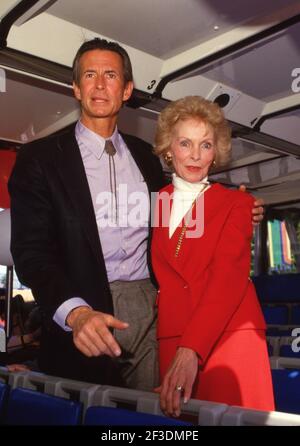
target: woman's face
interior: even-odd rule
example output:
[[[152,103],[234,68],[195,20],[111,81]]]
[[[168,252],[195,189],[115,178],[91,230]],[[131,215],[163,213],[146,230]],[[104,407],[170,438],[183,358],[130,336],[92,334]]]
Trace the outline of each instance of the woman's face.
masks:
[[[170,148],[168,152],[172,157],[173,166],[177,175],[183,179],[192,183],[200,181],[207,176],[210,167],[215,157],[216,151],[216,144],[214,132],[212,127],[200,120],[190,118],[190,119],[178,121],[173,128]]]

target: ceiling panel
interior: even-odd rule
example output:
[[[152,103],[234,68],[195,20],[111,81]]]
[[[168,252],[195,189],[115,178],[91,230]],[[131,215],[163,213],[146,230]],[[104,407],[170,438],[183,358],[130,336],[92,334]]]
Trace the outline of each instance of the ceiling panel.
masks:
[[[20,0],[1,0],[0,3],[0,20],[12,9],[19,3],[20,3]]]
[[[300,145],[300,102],[299,105],[299,110],[295,110],[291,112],[280,115],[270,119],[266,120],[261,127],[261,132],[280,138],[284,140],[289,141],[295,144]],[[300,156],[300,150],[299,152],[299,158]]]
[[[298,3],[294,0],[240,0],[236,2],[230,2],[222,0],[144,0],[140,1],[132,0],[85,0],[83,5],[82,0],[64,0],[57,2],[49,9],[48,13],[125,44],[162,58],[166,58],[192,47],[204,41],[230,30],[246,21],[268,14],[277,9],[288,5]]]
[[[292,71],[299,66],[300,54],[300,24],[297,24],[264,41],[225,59],[197,72],[212,80],[226,84],[227,86],[236,88],[244,93],[266,102],[294,94],[291,87],[294,79],[292,76]]]

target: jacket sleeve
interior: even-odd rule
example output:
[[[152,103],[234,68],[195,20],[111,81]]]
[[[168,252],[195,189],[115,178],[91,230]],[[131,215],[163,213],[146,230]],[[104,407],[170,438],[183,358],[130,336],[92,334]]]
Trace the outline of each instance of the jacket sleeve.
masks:
[[[67,276],[62,263],[62,256],[58,247],[57,224],[54,207],[45,174],[35,152],[30,145],[21,149],[9,181],[9,190],[11,197],[11,249],[17,274],[21,282],[32,289],[33,294],[45,316],[51,319],[59,306],[65,301],[74,296],[71,284]]]
[[[209,267],[207,285],[203,295],[199,298],[199,302],[181,338],[180,346],[191,348],[198,353],[204,363],[211,351],[235,313],[244,298],[249,281],[249,277],[251,253],[251,240],[253,231],[252,218],[253,199],[250,195],[240,192],[225,222],[211,263]]]

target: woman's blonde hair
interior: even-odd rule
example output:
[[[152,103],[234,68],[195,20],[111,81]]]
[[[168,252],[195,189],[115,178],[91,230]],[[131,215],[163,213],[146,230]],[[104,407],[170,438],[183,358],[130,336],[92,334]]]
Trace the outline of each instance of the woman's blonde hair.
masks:
[[[203,98],[199,96],[188,96],[170,103],[161,113],[159,117],[155,139],[154,153],[158,156],[162,156],[169,165],[171,165],[166,155],[170,147],[172,139],[172,131],[177,122],[192,119],[198,120],[210,125],[213,129],[216,140],[216,153],[214,165],[218,166],[226,164],[229,161],[231,153],[231,130],[228,123],[225,118],[222,110],[219,105]]]

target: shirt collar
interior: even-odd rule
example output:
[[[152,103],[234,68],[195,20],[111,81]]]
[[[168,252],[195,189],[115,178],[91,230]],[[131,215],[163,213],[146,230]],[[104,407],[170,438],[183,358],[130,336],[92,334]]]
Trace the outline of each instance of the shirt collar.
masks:
[[[176,175],[176,173],[172,173],[172,182],[176,191],[187,192],[201,192],[208,184],[209,186],[208,178],[207,176],[200,181],[198,182],[192,183],[187,181]]]
[[[96,158],[100,160],[103,154],[106,139],[102,137],[87,127],[79,120],[76,125],[75,132],[76,138],[80,144],[84,145],[86,149],[93,153]],[[120,148],[119,139],[120,135],[117,126],[114,131],[110,138],[106,138],[112,141],[117,152],[120,152]]]

